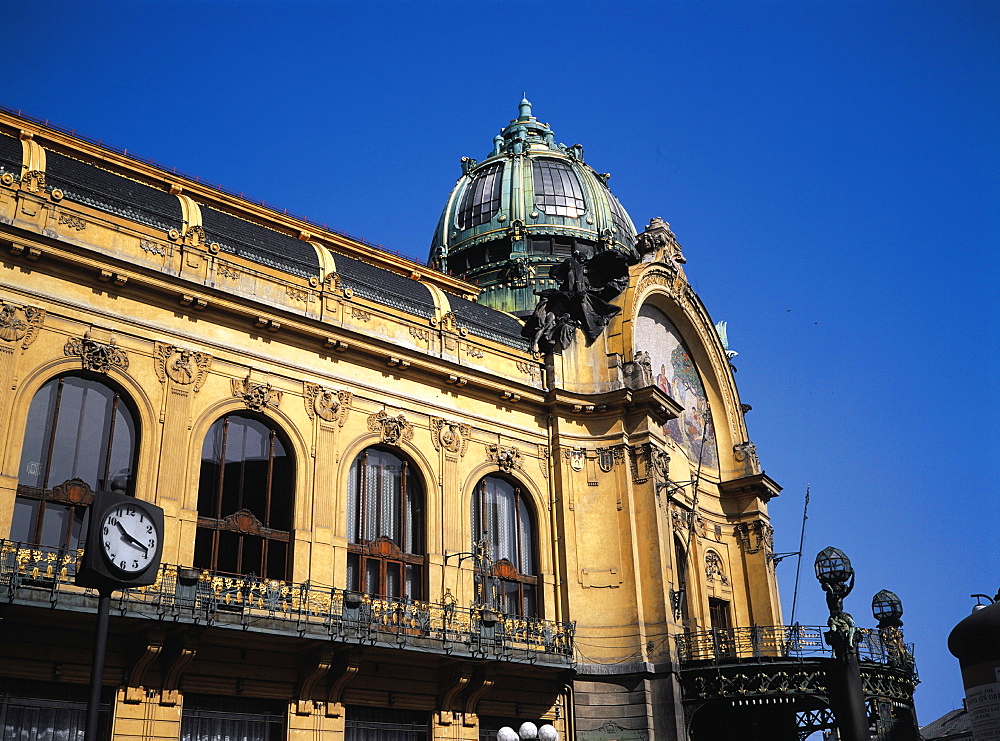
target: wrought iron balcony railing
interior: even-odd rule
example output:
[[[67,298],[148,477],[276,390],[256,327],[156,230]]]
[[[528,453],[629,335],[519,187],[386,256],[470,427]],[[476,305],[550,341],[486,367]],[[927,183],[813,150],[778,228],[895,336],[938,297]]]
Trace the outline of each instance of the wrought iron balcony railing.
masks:
[[[795,625],[791,626],[755,626],[742,628],[720,629],[678,635],[675,639],[680,663],[707,662],[718,664],[729,664],[748,659],[800,659],[832,657],[832,651],[824,640],[825,627]],[[896,664],[900,658],[898,648],[884,643],[877,629],[858,628],[858,651],[860,661],[891,665]],[[906,644],[905,648],[912,658],[912,644]]]
[[[385,598],[307,583],[298,584],[249,576],[231,576],[164,563],[155,584],[117,592],[112,605],[120,616],[185,622],[349,642],[522,662],[566,665],[572,662],[575,624],[508,615],[481,606],[461,607],[449,595],[440,603]],[[97,592],[75,586],[74,578],[79,551],[42,547],[0,540],[0,599],[26,604],[44,602],[69,609],[96,610]]]

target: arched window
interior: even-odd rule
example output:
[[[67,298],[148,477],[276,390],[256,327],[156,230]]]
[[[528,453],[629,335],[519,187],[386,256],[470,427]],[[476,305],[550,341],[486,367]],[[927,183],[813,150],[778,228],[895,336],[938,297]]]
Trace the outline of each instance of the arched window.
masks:
[[[69,375],[49,380],[35,395],[30,406],[19,468],[17,494],[10,539],[35,544],[71,548],[77,547],[85,511],[95,491],[115,488],[134,494],[133,472],[135,468],[138,434],[130,399],[114,386],[89,377]]]
[[[378,448],[368,448],[361,452],[352,463],[349,476],[347,524],[348,542],[348,589],[375,595],[415,600],[424,599],[423,578],[424,552],[423,493],[419,478],[408,461],[391,451]]]
[[[537,577],[535,567],[535,532],[533,520],[527,501],[520,488],[506,479],[496,476],[487,476],[480,481],[472,498],[472,522],[473,548],[483,539],[492,552],[493,564],[492,571],[487,577],[487,592],[483,588],[483,575],[477,575],[477,600],[485,604],[493,604],[507,614],[534,616],[538,613]]]
[[[198,517],[194,565],[201,568],[235,574],[252,574],[271,579],[288,579],[290,572],[290,535],[293,511],[295,463],[290,447],[282,434],[274,427],[261,419],[241,414],[230,414],[216,421],[209,430],[203,445],[198,501]]]
[[[570,165],[564,162],[548,158],[532,160],[532,166],[535,200],[536,206],[546,214],[576,218],[582,216],[586,210],[586,204],[582,187],[575,173]]]

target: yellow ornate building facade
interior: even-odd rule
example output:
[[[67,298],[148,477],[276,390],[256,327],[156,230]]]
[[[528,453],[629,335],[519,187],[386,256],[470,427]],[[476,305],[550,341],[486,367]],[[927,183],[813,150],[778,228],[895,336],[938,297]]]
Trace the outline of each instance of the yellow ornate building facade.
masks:
[[[95,596],[72,582],[87,505],[97,490],[119,489],[164,508],[167,526],[160,579],[152,586],[114,595],[101,727],[110,739],[208,739],[229,732],[266,739],[485,739],[525,721],[551,725],[564,739],[682,739],[690,722],[678,676],[678,636],[781,624],[766,503],[779,489],[759,468],[723,340],[685,276],[681,249],[666,223],[656,219],[639,235],[572,148],[558,149],[523,104],[518,124],[490,155],[520,173],[500,181],[500,166],[470,164],[464,177],[479,184],[480,202],[457,191],[455,225],[479,230],[472,247],[489,250],[488,227],[508,241],[505,254],[457,265],[458,246],[434,243],[431,264],[462,274],[494,270],[478,285],[252,203],[31,120],[0,113],[0,691],[7,728],[77,728],[88,682]],[[598,256],[578,252],[589,243],[630,256],[592,342],[567,314],[538,313],[536,334],[524,337],[525,295],[574,296],[541,268],[582,265]],[[536,210],[508,214],[504,199],[531,172]],[[546,197],[542,182],[574,171],[581,193]],[[547,258],[519,246],[546,240]],[[564,342],[544,351],[559,325]],[[573,219],[594,229],[572,232]]]

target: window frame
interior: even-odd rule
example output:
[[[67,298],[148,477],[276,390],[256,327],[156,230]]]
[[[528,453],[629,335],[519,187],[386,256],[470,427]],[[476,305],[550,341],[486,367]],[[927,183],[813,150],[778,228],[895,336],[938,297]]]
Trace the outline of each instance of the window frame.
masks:
[[[212,489],[212,514],[202,512],[202,495],[204,470],[199,471],[198,496],[194,565],[218,573],[228,573],[244,576],[253,575],[266,579],[289,580],[292,572],[295,491],[297,461],[288,438],[280,427],[265,417],[240,410],[222,415],[211,424],[202,442],[200,462],[205,467],[204,447],[214,434],[217,426],[222,424],[219,457],[211,462],[219,468]],[[226,466],[238,462],[227,458],[230,422],[233,418],[257,423],[267,430],[268,448],[267,475],[265,490],[264,513],[253,512],[245,506],[242,480],[247,459],[243,457],[238,461],[241,467],[236,509],[228,513],[222,511],[226,494]],[[224,533],[232,533],[237,539],[236,570],[229,572],[219,568],[220,554]],[[276,509],[281,507],[282,492],[276,491],[284,483],[287,490],[283,493],[289,512],[287,530],[271,526],[271,519]],[[248,538],[258,538],[260,542],[256,570],[244,562],[244,549]],[[280,575],[271,569],[271,549],[273,543],[282,543],[284,566]],[[288,458],[287,482],[275,481],[275,462],[278,457]],[[210,552],[206,560],[199,551],[203,536],[210,538]],[[275,456],[276,443],[284,449],[284,456]]]
[[[425,488],[412,460],[399,449],[386,446],[375,445],[366,447],[353,459],[349,470],[347,511],[348,555],[348,590],[384,598],[418,601],[426,599],[427,590],[426,577]],[[367,478],[369,474],[368,455],[373,451],[393,456],[400,462],[399,491],[392,494],[398,496],[397,513],[399,525],[398,541],[382,533],[367,538],[369,497]],[[378,570],[376,591],[369,590],[368,575],[372,567]],[[379,502],[376,506],[376,522],[380,524],[383,509]],[[396,574],[396,589],[390,589],[390,573],[394,570]],[[351,540],[352,525],[350,521],[352,509],[354,513],[353,531],[357,542]],[[411,540],[412,551],[405,550],[408,535]],[[411,521],[408,526],[407,508],[412,506]],[[383,528],[376,524],[376,534]],[[358,499],[352,505],[352,496]]]
[[[488,480],[495,480],[511,487],[515,517],[515,551],[518,563],[514,563],[506,557],[493,561],[488,574],[476,574],[476,600],[485,604],[483,589],[484,576],[493,582],[492,587],[498,591],[489,600],[506,613],[523,617],[537,617],[542,615],[540,580],[538,573],[538,541],[537,518],[531,498],[516,480],[490,473],[480,478],[475,487],[470,508],[473,522],[473,547],[474,553],[484,539],[489,547],[499,547],[499,533],[490,534],[486,503],[486,488]],[[524,543],[521,508],[522,502],[526,513],[529,543]],[[513,613],[503,608],[508,605],[508,597],[512,592],[516,609]],[[530,589],[533,593],[533,609],[527,609],[526,592]],[[524,573],[526,560],[536,574]],[[478,529],[476,525],[477,502],[479,518]],[[526,559],[526,549],[530,549],[529,559]]]
[[[140,416],[132,398],[121,385],[105,377],[85,372],[74,371],[53,376],[40,385],[32,396],[25,424],[18,470],[15,503],[26,500],[37,503],[30,515],[30,535],[27,542],[70,550],[78,547],[87,508],[98,490],[109,489],[116,472],[111,471],[116,446],[116,430],[120,411],[131,432],[126,448],[130,448],[126,493],[134,497],[141,436]],[[103,477],[91,482],[76,476],[54,484],[50,480],[58,442],[60,415],[67,411],[63,403],[66,381],[71,379],[86,382],[85,391],[96,386],[111,393],[110,407],[106,404],[100,455],[104,458]],[[32,433],[33,413],[42,393],[53,384],[57,385],[41,426],[41,454],[45,460],[38,474],[41,486],[32,486],[21,482],[27,448],[27,436]],[[66,518],[59,544],[44,543],[46,513],[58,507],[64,510]],[[77,435],[72,450],[74,460],[79,459],[82,437]],[[84,423],[84,409],[82,401],[80,407],[72,411],[81,417],[76,429],[81,430]],[[59,458],[68,451],[59,450]]]

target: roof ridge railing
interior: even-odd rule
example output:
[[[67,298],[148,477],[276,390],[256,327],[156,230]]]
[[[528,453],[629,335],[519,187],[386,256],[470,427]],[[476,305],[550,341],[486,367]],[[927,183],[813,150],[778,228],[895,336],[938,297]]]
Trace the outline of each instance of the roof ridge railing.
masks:
[[[26,113],[21,109],[16,109],[0,104],[0,110],[21,119],[76,138],[140,163],[151,166],[165,173],[178,176],[254,205],[263,207],[275,213],[290,217],[371,248],[406,259],[424,268],[428,265],[398,250],[392,250],[345,231],[332,228],[325,223],[320,223],[308,217],[289,212],[287,208],[280,208],[265,201],[247,197],[244,190],[238,193],[222,185],[203,180],[198,175],[191,175],[159,163],[152,159],[129,153],[128,148],[119,148],[71,129],[56,124],[47,119],[41,119]]]

